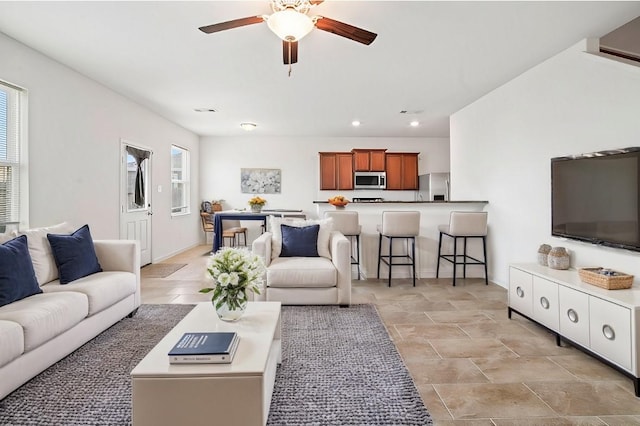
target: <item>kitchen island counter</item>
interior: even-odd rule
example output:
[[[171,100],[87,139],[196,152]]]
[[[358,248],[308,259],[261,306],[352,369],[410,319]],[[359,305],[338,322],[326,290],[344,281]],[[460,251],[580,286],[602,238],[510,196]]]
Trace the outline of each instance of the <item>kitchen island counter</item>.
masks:
[[[347,205],[354,204],[365,205],[374,204],[467,204],[471,203],[476,204],[488,204],[488,201],[480,200],[473,200],[451,201],[444,201],[440,200],[434,201],[403,201],[384,200],[380,201],[350,201]],[[325,200],[323,201],[317,200],[312,202],[315,204],[329,204],[329,202]]]
[[[417,239],[416,247],[418,260],[416,270],[418,278],[426,278],[435,277],[437,260],[439,232],[437,226],[448,224],[451,211],[483,211],[490,202],[469,200],[453,201],[393,201],[389,200],[375,201],[362,201],[350,202],[339,210],[354,211],[358,212],[361,229],[361,272],[364,278],[375,278],[377,267],[378,239],[377,225],[382,224],[382,211],[420,211],[420,233]],[[317,217],[322,218],[326,211],[334,211],[338,209],[326,201],[313,201],[316,208]],[[410,278],[410,270],[406,267],[393,267],[393,275],[397,278]],[[452,266],[447,262],[442,262],[440,270],[440,277],[452,277]],[[483,276],[484,270],[475,266],[468,266],[467,271],[467,277]],[[471,255],[478,256],[480,247],[477,241],[468,241],[468,248]],[[451,253],[452,249],[448,238],[442,253]],[[381,270],[381,277],[386,277],[388,272],[387,266],[383,264]]]

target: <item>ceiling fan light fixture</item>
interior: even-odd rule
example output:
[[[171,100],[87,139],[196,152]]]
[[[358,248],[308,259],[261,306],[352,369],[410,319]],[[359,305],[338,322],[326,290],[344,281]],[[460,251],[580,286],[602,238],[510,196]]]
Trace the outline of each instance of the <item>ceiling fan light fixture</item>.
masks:
[[[254,123],[248,122],[244,122],[240,124],[240,126],[241,128],[246,131],[252,131],[258,126]]]
[[[281,39],[287,41],[298,41],[309,33],[314,27],[313,20],[305,14],[296,11],[292,9],[287,9],[275,12],[269,16],[267,23],[268,27]]]

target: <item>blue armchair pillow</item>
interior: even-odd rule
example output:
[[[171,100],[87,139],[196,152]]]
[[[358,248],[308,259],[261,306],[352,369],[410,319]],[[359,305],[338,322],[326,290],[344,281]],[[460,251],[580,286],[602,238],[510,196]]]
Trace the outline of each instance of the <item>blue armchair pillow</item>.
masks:
[[[96,255],[92,239],[88,225],[85,225],[70,235],[48,234],[47,235],[58,270],[60,283],[65,284],[86,276],[102,271]]]
[[[42,293],[36,279],[30,255],[28,250],[27,237],[23,235],[0,245],[0,306],[6,305],[32,295]]]
[[[281,224],[282,246],[280,257],[318,257],[317,243],[320,226],[316,224],[316,225],[301,227],[297,227]]]

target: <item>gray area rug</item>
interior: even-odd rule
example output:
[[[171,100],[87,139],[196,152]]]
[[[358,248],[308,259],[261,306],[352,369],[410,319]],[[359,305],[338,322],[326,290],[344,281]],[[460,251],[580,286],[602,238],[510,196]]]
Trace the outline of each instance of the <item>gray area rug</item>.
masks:
[[[268,424],[272,426],[289,425],[427,425],[433,423],[402,361],[372,305],[353,305],[349,308],[314,306],[295,307],[286,305],[282,310],[283,363],[278,369]],[[0,403],[0,425],[12,426],[51,425],[85,426],[90,425],[129,425],[131,421],[131,391],[130,372],[152,347],[183,317],[192,309],[193,305],[142,305],[134,318],[121,321],[5,398]]]

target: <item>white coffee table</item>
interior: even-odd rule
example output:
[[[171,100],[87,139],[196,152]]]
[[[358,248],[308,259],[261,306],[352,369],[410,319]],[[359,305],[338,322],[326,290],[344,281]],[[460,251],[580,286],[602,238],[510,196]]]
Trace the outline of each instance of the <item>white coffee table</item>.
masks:
[[[244,315],[238,322],[229,323],[219,320],[211,303],[205,302],[199,304],[182,320],[148,353],[132,371],[133,422],[134,426],[185,425],[252,425],[261,426],[266,424],[274,385],[277,364],[281,362],[281,345],[280,302],[250,302]],[[232,364],[193,364],[171,365],[167,353],[185,332],[236,331],[241,339]]]

